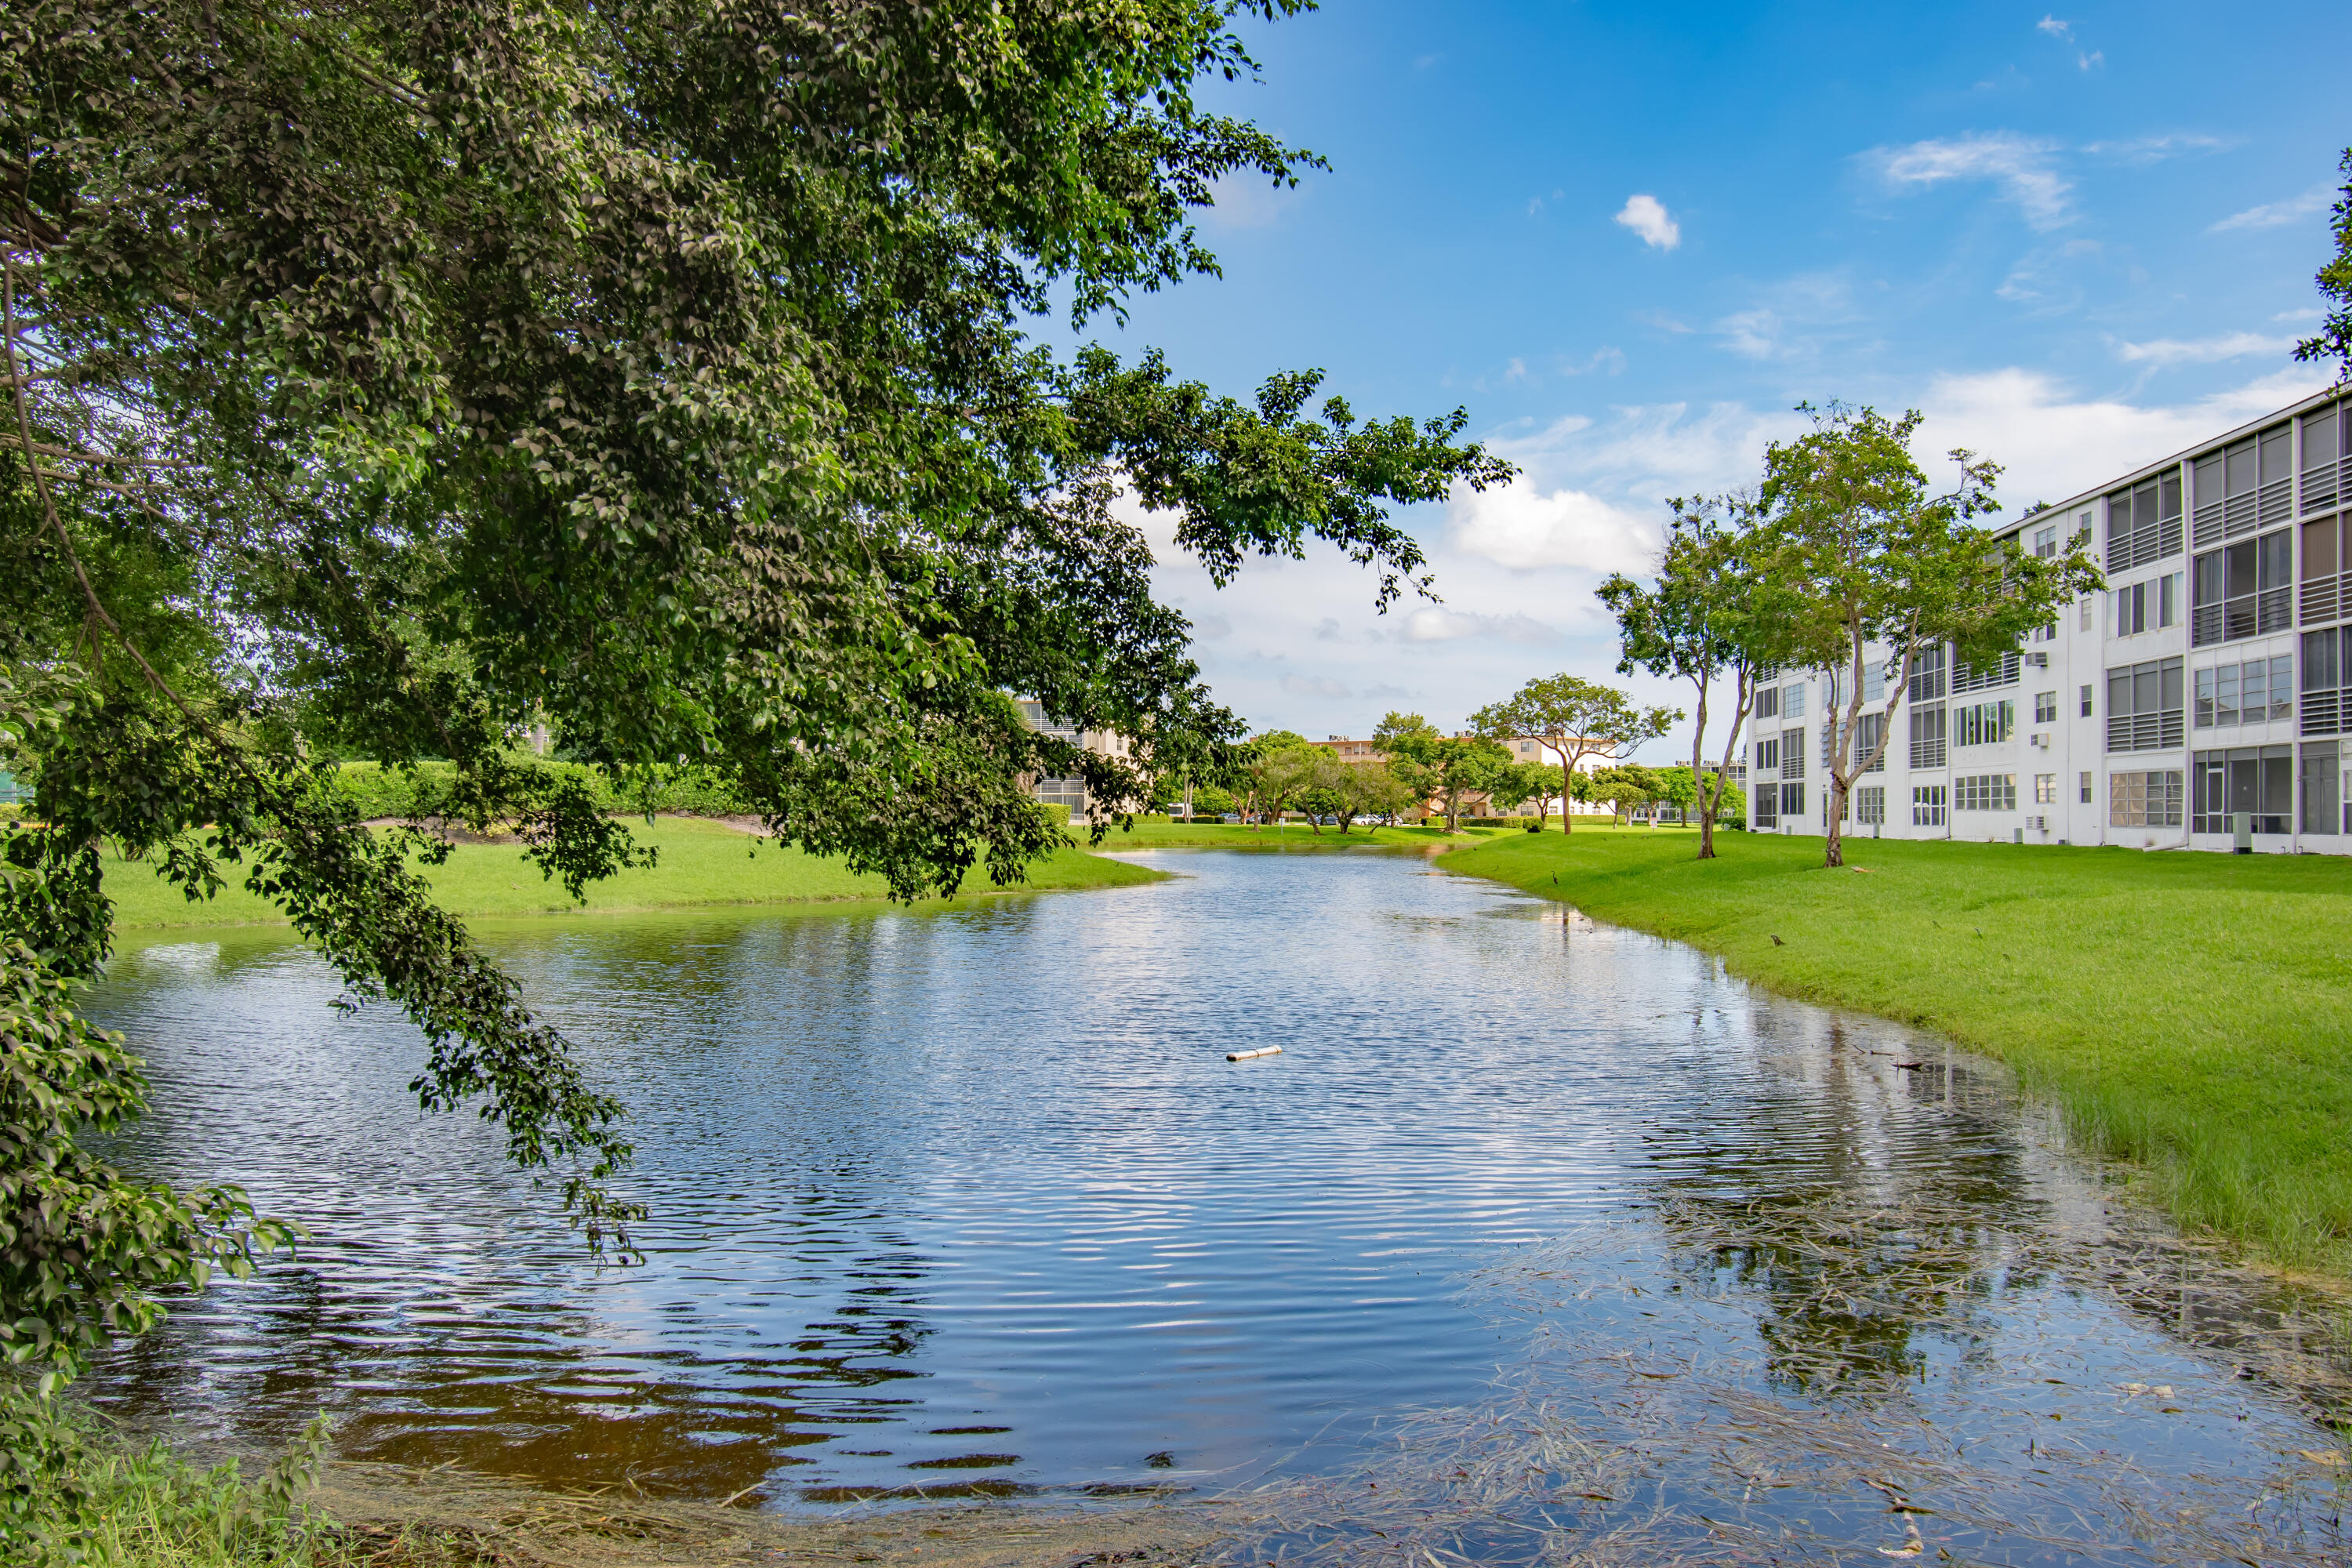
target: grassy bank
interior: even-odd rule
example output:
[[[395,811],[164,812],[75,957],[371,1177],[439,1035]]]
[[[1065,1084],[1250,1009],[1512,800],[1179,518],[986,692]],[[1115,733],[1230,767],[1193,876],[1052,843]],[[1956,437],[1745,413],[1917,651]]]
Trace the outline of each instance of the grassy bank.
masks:
[[[625,871],[589,889],[585,910],[604,911],[884,899],[888,893],[882,878],[851,873],[842,863],[762,843],[722,824],[696,818],[665,817],[651,825],[630,822],[632,834],[660,851],[655,868]],[[457,846],[445,866],[425,869],[438,900],[455,913],[473,917],[516,917],[578,911],[558,882],[546,880],[517,845],[471,844]],[[110,858],[106,866],[106,888],[115,902],[117,930],[246,923],[283,923],[276,909],[234,884],[210,902],[194,903],[146,866]],[[1031,868],[1023,889],[1062,889],[1121,886],[1157,880],[1163,874],[1071,848]],[[995,891],[984,870],[975,870],[964,886],[968,894]]]
[[[1575,835],[1513,836],[1446,856],[1444,866],[1570,902],[1596,918],[1686,942],[1723,957],[1732,971],[1783,993],[1916,1023],[2014,1066],[2028,1090],[2051,1097],[2100,1148],[2143,1163],[2179,1217],[2254,1243],[2281,1265],[2352,1278],[2352,864],[2337,858],[2148,853],[2122,849],[1848,840],[1849,870],[1822,869],[1821,839],[1722,834],[1717,861],[1696,862],[1693,832],[1580,829]]]

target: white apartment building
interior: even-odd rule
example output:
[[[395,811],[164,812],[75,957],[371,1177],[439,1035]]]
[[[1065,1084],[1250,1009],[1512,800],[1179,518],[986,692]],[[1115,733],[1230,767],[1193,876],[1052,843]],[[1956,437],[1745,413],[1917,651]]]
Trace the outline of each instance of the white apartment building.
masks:
[[[1862,836],[2229,850],[2238,813],[2250,817],[2255,851],[2352,854],[2352,404],[2341,386],[2009,524],[1993,534],[2046,556],[2085,529],[2108,584],[1989,669],[1957,668],[1944,648],[1919,661],[1880,767],[1856,779],[1845,830]],[[1845,673],[1782,671],[1764,688],[1750,729],[1750,825],[1759,831],[1818,834],[1826,826],[1829,716]],[[1885,649],[1875,649],[1864,673],[1865,702],[1884,703]]]

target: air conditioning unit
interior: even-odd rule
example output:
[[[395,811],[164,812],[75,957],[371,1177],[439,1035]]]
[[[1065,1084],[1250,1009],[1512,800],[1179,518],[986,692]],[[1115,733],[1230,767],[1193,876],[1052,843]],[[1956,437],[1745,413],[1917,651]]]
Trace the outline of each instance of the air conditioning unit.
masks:
[[[2046,668],[2049,665],[2049,655],[2045,652],[2032,652],[2025,655],[2025,661],[2029,666]]]
[[[2030,816],[2025,818],[2025,825],[2029,830],[2046,833],[2048,829],[2048,817],[2044,816]]]

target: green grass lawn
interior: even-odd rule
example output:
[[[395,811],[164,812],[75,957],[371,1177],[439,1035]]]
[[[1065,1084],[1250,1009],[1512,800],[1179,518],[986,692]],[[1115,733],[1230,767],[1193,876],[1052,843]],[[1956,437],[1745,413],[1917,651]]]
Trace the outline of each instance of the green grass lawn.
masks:
[[[1596,918],[1685,942],[1722,956],[1731,971],[1782,993],[1913,1022],[2015,1067],[2026,1089],[2052,1098],[2097,1148],[2141,1163],[2179,1218],[2252,1242],[2284,1267],[2352,1278],[2352,863],[2341,858],[1847,839],[1848,870],[1822,868],[1822,839],[1722,833],[1715,862],[1696,862],[1695,831],[1579,829],[1572,837],[1515,835],[1447,855],[1443,865],[1569,902]]]
[[[691,907],[886,899],[883,879],[851,873],[841,863],[762,842],[726,826],[697,818],[664,817],[648,826],[640,820],[627,824],[633,835],[660,851],[653,869],[625,871],[589,889],[585,910],[605,912]],[[438,901],[457,914],[478,917],[515,917],[580,911],[557,882],[546,880],[516,844],[457,846],[446,866],[425,869]],[[244,923],[283,923],[274,908],[241,889],[239,877],[211,902],[190,903],[178,888],[156,877],[149,867],[109,857],[105,875],[107,891],[115,902],[117,930]],[[1159,880],[1164,874],[1073,848],[1030,868],[1029,879],[1015,890],[1100,888]],[[995,891],[984,869],[977,869],[964,884],[967,894]]]

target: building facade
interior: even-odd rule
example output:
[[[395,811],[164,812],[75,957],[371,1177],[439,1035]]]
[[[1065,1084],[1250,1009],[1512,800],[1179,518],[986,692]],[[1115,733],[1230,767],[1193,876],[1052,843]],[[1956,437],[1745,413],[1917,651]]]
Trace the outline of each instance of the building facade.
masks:
[[[2352,853],[2352,397],[2340,386],[2012,522],[1994,534],[2045,557],[2086,530],[2107,584],[1988,669],[1958,667],[1942,648],[1918,660],[1879,768],[1855,778],[1845,830],[1868,836],[2228,850],[2239,814],[2250,819],[2256,852]],[[1760,831],[1818,834],[1825,829],[1832,710],[1850,698],[1844,672],[1782,672],[1765,685],[1750,724],[1750,826]],[[1874,647],[1864,671],[1864,703],[1883,706],[1889,660]]]
[[[1050,717],[1038,701],[1018,698],[1015,702],[1024,721],[1032,731],[1051,734],[1082,750],[1110,757],[1129,758],[1133,754],[1130,742],[1118,731],[1082,730],[1065,725]],[[1030,793],[1043,804],[1066,806],[1071,822],[1087,821],[1090,801],[1083,777],[1032,777]],[[1106,809],[1118,810],[1115,803]]]

